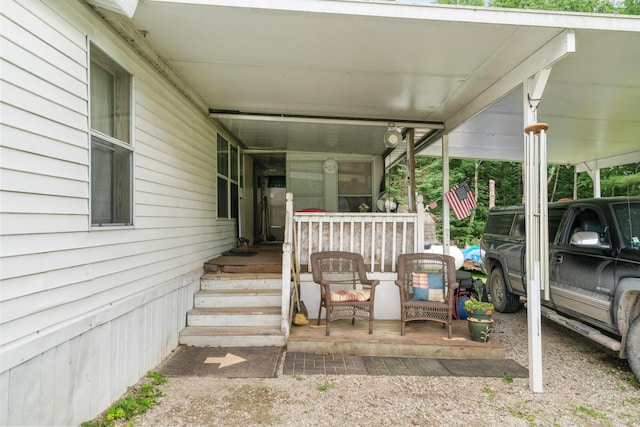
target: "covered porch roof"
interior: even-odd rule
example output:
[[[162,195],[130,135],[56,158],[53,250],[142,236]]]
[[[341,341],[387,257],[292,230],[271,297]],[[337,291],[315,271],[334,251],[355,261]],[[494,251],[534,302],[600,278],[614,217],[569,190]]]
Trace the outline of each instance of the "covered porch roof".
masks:
[[[184,80],[178,83],[194,91],[209,111],[247,150],[273,152],[293,150],[387,155],[387,166],[404,155],[404,143],[390,151],[382,141],[390,123],[401,128],[414,127],[419,155],[441,156],[441,132],[448,132],[450,157],[518,161],[523,160],[523,83],[541,69],[553,66],[538,111],[538,120],[550,123],[548,162],[579,166],[579,170],[640,161],[640,17],[442,6],[407,2],[302,0],[292,1],[228,0],[200,0],[180,1],[146,0],[138,3],[131,21],[157,54]]]

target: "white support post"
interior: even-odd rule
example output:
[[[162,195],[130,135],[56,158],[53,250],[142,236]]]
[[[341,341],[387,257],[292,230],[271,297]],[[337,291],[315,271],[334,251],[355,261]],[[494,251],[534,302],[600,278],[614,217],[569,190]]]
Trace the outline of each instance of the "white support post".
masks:
[[[546,133],[549,125],[537,122],[537,110],[551,69],[545,69],[523,83],[524,139],[525,204],[526,258],[525,262],[527,301],[529,374],[530,391],[543,392],[542,369],[541,318],[541,291],[545,291],[545,298],[548,298],[548,218],[547,168]]]
[[[417,231],[416,245],[417,247],[415,252],[424,252],[424,219],[425,215],[424,212],[423,195],[416,195],[416,212],[417,214],[415,227]]]
[[[593,197],[596,198],[600,198],[601,196],[601,181],[600,168],[598,167],[595,169],[591,169],[587,171],[588,175],[589,175],[593,182]]]
[[[449,145],[448,133],[443,133],[442,154],[442,160],[443,164],[442,168],[443,176],[443,196],[442,200],[443,210],[443,240],[442,244],[444,249],[444,254],[449,254],[450,236],[450,225],[449,204],[445,196],[445,195],[449,190],[449,156],[448,143]]]
[[[407,133],[406,138],[406,148],[408,168],[408,174],[409,178],[408,187],[408,194],[409,212],[416,212],[416,191],[415,168],[415,146],[414,137],[415,133],[414,128],[410,128]]]
[[[548,207],[546,185],[546,130],[549,125],[542,123],[536,123],[526,127],[525,154],[526,168],[525,203],[526,253],[527,291],[527,308],[529,332],[528,339],[529,346],[530,382],[530,389],[534,392],[543,392],[542,377],[541,320],[541,305],[540,290],[545,291],[545,298],[548,298],[548,237],[547,214]]]
[[[288,339],[290,328],[290,321],[291,309],[290,305],[291,297],[291,279],[293,258],[292,255],[299,258],[299,254],[292,251],[293,247],[292,243],[293,237],[293,228],[295,225],[293,219],[293,196],[290,192],[286,193],[285,216],[285,227],[282,260],[282,274],[281,297],[281,329]]]
[[[596,198],[600,198],[601,196],[601,181],[600,168],[599,168],[594,171],[593,172],[592,177],[594,185],[594,192],[593,197]]]

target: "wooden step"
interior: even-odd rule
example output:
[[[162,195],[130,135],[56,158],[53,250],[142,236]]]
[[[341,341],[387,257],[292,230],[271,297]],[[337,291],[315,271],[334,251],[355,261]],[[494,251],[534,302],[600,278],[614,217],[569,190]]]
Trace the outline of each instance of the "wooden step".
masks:
[[[180,334],[180,344],[204,347],[204,346],[235,347],[284,346],[286,342],[285,336],[279,327],[186,327]]]
[[[214,267],[209,262],[205,269],[206,273],[201,277],[201,289],[194,295],[194,308],[187,313],[187,326],[180,334],[180,344],[195,346],[284,346],[287,338],[281,329],[282,318],[282,289],[281,266],[264,268],[260,265],[253,265],[251,269],[242,269],[238,272],[229,273],[226,269]],[[240,257],[230,257],[235,264],[241,264],[245,261]],[[245,267],[242,265],[232,265],[231,271],[236,267]]]
[[[206,273],[201,278],[201,290],[208,290],[233,289],[276,289],[280,290],[282,287],[282,281],[281,274],[265,273],[239,273],[235,274],[223,273]]]
[[[187,313],[187,326],[216,327],[236,327],[279,326],[281,323],[281,308],[270,306],[249,306],[245,307],[217,307],[195,308],[191,310]]]
[[[280,308],[282,302],[281,289],[223,289],[221,290],[201,290],[197,292],[194,298],[194,306],[198,308],[217,307],[236,307],[271,306]]]
[[[215,261],[210,261],[205,264],[205,272],[210,273],[278,273],[282,273],[282,264],[266,263],[262,263],[238,265],[231,265],[224,263],[219,263]]]

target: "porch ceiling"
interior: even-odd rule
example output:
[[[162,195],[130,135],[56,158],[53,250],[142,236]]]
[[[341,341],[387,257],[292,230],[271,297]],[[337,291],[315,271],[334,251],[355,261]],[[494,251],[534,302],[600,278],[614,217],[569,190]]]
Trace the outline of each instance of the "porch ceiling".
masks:
[[[640,160],[640,18],[462,8],[397,2],[303,0],[289,1],[233,0],[185,1],[141,0],[131,22],[146,34],[146,39],[202,98],[218,120],[249,150],[289,150],[384,154],[386,149],[382,141],[389,122],[416,122],[418,136],[430,131],[428,123],[445,124],[450,134],[451,157],[522,160],[522,90],[519,84],[539,69],[525,63],[565,35],[565,29],[575,30],[576,50],[554,65],[539,110],[539,120],[550,124],[548,157],[551,162],[576,164],[606,159],[618,164]],[[418,154],[440,156],[439,139]],[[227,113],[258,113],[262,116],[235,115]]]

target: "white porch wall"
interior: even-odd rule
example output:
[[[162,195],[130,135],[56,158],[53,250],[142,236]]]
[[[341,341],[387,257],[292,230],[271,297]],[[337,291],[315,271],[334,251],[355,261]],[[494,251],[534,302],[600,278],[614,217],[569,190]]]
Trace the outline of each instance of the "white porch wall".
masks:
[[[397,277],[397,273],[367,273],[367,278],[380,280],[380,284],[376,286],[374,306],[374,317],[378,320],[400,320],[400,306],[399,289],[394,283]],[[300,296],[308,311],[310,321],[314,322],[317,319],[320,300],[320,288],[318,284],[314,283],[310,273],[301,274],[301,289]],[[323,310],[322,317],[324,319],[325,312]],[[400,331],[400,324],[398,324],[398,331]]]
[[[82,1],[2,0],[2,18],[1,159],[0,228],[0,425],[77,425],[96,416],[177,347],[179,331],[185,327],[187,311],[192,307],[204,262],[236,244],[233,220],[216,220],[216,129],[204,110],[197,109],[134,52]],[[92,41],[134,76],[134,227],[94,230],[89,226],[89,143],[87,111],[88,43]]]

